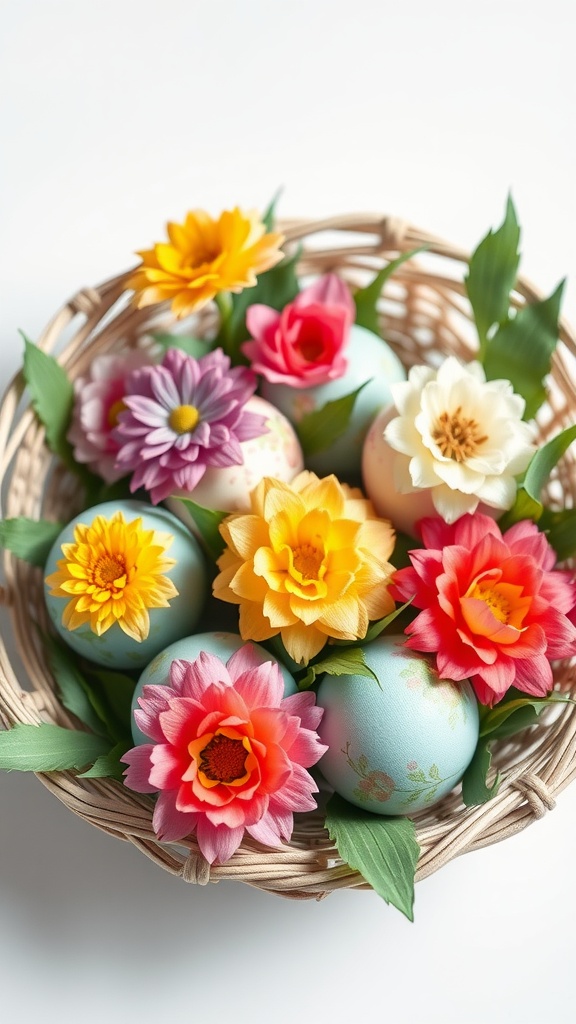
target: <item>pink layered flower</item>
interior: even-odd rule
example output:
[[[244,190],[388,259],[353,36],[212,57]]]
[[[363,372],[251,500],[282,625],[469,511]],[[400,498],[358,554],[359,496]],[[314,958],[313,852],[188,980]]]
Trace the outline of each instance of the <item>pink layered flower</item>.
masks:
[[[124,400],[126,410],[120,414],[114,436],[118,446],[117,467],[122,473],[133,472],[130,487],[132,492],[144,486],[154,505],[176,491],[193,491],[208,466],[222,467],[244,463],[240,443],[265,433],[267,429],[265,417],[245,410],[245,404],[255,391],[256,377],[245,367],[230,367],[230,360],[219,348],[197,360],[178,349],[168,349],[161,365],[138,369],[127,378]]]
[[[116,465],[119,444],[114,435],[119,414],[125,407],[123,400],[127,377],[132,371],[153,363],[151,356],[141,351],[132,350],[121,354],[107,354],[95,357],[86,376],[77,377],[74,383],[74,403],[71,424],[67,436],[74,449],[74,457],[77,462],[87,464],[90,469],[100,475],[106,482],[111,483],[125,475],[126,470]]]
[[[413,598],[413,606],[423,610],[406,629],[408,647],[423,652],[436,652],[439,676],[457,681],[470,678],[480,703],[490,705],[500,700],[511,686],[534,696],[545,696],[554,686],[550,661],[576,655],[576,628],[572,621],[576,599],[576,586],[569,573],[554,569],[556,555],[533,521],[521,521],[502,534],[497,524],[488,516],[468,513],[451,525],[435,518],[422,519],[420,526],[425,548],[410,552],[412,566],[396,572],[391,592],[395,600],[404,601]]]
[[[252,339],[242,345],[242,350],[249,359],[254,370],[270,382],[285,384],[295,388],[305,388],[323,384],[344,374],[348,365],[344,351],[355,315],[355,306],[348,288],[335,274],[327,274],[299,294],[294,301],[279,312],[265,305],[256,304],[248,308],[246,320]]]
[[[283,698],[283,680],[276,662],[260,662],[251,644],[245,644],[225,663],[203,651],[193,663],[175,659],[170,668],[170,686],[145,686],[134,717],[139,727],[153,741],[129,750],[121,759],[129,765],[124,783],[139,793],[159,793],[153,816],[153,827],[160,841],[179,841],[194,832],[201,852],[208,862],[225,863],[241,844],[245,832],[265,846],[277,847],[292,835],[293,813],[317,808],[312,794],[319,789],[306,769],[316,763],[327,748],[321,743],[315,730],[323,714],[310,691]]]

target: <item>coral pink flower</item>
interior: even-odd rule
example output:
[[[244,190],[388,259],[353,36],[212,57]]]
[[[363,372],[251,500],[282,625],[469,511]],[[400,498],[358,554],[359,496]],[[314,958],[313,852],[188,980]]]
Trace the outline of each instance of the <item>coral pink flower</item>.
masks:
[[[457,681],[470,678],[480,703],[490,705],[500,700],[511,686],[535,696],[545,696],[554,685],[550,661],[576,655],[576,629],[570,620],[576,601],[576,586],[568,573],[554,568],[556,555],[533,521],[521,521],[502,534],[497,524],[488,516],[468,513],[451,526],[436,518],[422,519],[420,526],[425,548],[410,552],[412,566],[396,572],[391,590],[393,598],[403,601],[413,597],[414,606],[423,610],[407,628],[407,646],[418,651],[436,652],[439,676]]]
[[[149,493],[154,504],[181,490],[192,492],[208,466],[224,467],[244,463],[240,442],[262,435],[267,429],[265,417],[245,410],[245,404],[255,391],[256,377],[247,367],[230,367],[230,360],[219,348],[197,360],[178,349],[168,349],[160,366],[146,367],[131,374],[126,382],[125,411],[120,414],[115,434],[119,447],[117,465],[125,472],[134,472],[129,486],[133,492],[143,486]]]
[[[131,372],[153,362],[152,358],[145,352],[132,350],[121,354],[109,354],[97,356],[92,363],[86,376],[76,378],[74,385],[75,397],[71,425],[67,436],[74,449],[74,457],[77,462],[86,464],[110,484],[125,475],[126,469],[115,466],[119,445],[113,434],[119,414],[125,407],[123,401],[126,379]]]
[[[251,360],[252,369],[270,382],[286,384],[296,388],[306,388],[323,384],[344,374],[347,366],[344,350],[355,315],[355,306],[347,286],[334,274],[328,274],[300,293],[293,302],[285,307],[281,313],[265,305],[256,304],[248,308],[246,320],[252,339],[242,345],[242,351]]]
[[[276,662],[259,662],[250,643],[235,652],[226,664],[204,651],[193,663],[174,659],[170,671],[170,686],[145,686],[135,716],[138,726],[154,742],[133,748],[121,758],[130,765],[125,773],[127,786],[140,793],[159,792],[153,818],[153,828],[161,841],[179,841],[195,830],[197,844],[207,861],[221,863],[232,857],[246,832],[263,845],[277,847],[292,835],[293,813],[317,808],[311,793],[319,791],[306,769],[317,762],[326,749],[315,731],[323,714],[312,693],[299,693],[283,698],[283,681]]]

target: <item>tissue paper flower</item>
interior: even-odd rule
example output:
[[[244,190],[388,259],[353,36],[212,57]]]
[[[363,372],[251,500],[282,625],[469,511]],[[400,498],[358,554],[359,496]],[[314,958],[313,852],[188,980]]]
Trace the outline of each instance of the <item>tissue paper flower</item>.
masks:
[[[256,284],[257,275],[272,267],[284,257],[280,249],[285,236],[274,232],[268,233],[257,211],[244,212],[237,208],[222,212],[217,220],[202,210],[194,210],[188,213],[183,224],[167,223],[169,241],[155,244],[152,249],[138,252],[142,262],[126,285],[135,291],[135,303],[139,308],[171,299],[172,312],[180,319],[199,309],[223,291],[239,292]]]
[[[139,793],[159,792],[153,816],[153,828],[161,842],[182,840],[194,830],[200,851],[209,863],[225,863],[241,844],[245,831],[262,845],[276,847],[292,836],[293,813],[315,809],[317,786],[306,769],[317,762],[326,749],[315,731],[323,714],[312,693],[299,693],[283,699],[284,685],[277,663],[271,661],[261,664],[251,645],[244,645],[225,664],[218,658],[203,651],[194,662],[174,660],[170,668],[170,686],[144,686],[134,717],[140,729],[154,741],[129,750],[121,759],[130,766],[125,773],[126,785]]]
[[[412,606],[423,610],[408,626],[406,646],[418,651],[436,653],[439,677],[459,681],[470,678],[479,701],[488,706],[500,700],[511,686],[541,698],[552,689],[553,679],[550,661],[576,655],[576,628],[570,620],[576,601],[576,586],[568,572],[554,569],[556,555],[533,521],[521,521],[502,534],[497,524],[487,515],[466,515],[450,526],[435,518],[424,518],[420,525],[425,548],[409,552],[412,566],[397,571],[391,590],[397,600],[413,599]]]
[[[476,511],[479,501],[498,509],[509,509],[514,501],[517,488],[515,476],[525,470],[535,450],[533,428],[522,420],[525,408],[525,400],[515,393],[509,380],[486,380],[482,366],[475,361],[463,366],[455,357],[449,356],[437,371],[427,366],[412,367],[407,382],[390,385],[398,414],[385,428],[384,436],[389,445],[401,454],[395,457],[394,470],[396,488],[401,494],[429,488],[436,511],[450,524],[465,513]]]
[[[165,555],[173,540],[171,533],[143,529],[141,518],[126,522],[122,512],[117,512],[109,520],[99,514],[90,526],[79,524],[74,529],[74,542],[62,544],[63,559],[57,562],[58,570],[45,579],[53,596],[70,598],[63,611],[62,622],[67,629],[73,630],[86,623],[100,637],[116,622],[127,636],[139,642],[147,638],[150,626],[148,608],[169,607],[169,600],[179,594],[171,579],[163,574],[177,563]]]
[[[344,353],[350,329],[356,315],[355,306],[348,288],[335,274],[327,274],[302,292],[280,313],[266,305],[256,304],[247,309],[246,323],[252,339],[241,346],[244,353],[250,360],[253,370],[270,382],[281,383],[297,388],[304,388],[323,384],[344,374],[348,365]]]
[[[115,465],[119,446],[113,432],[117,424],[119,413],[126,408],[123,401],[126,379],[131,371],[154,362],[148,354],[139,350],[133,350],[120,354],[105,354],[97,357],[91,362],[87,375],[76,378],[74,385],[74,403],[71,423],[67,438],[74,447],[74,457],[77,462],[87,465],[107,482],[111,483],[123,476],[125,471]]]
[[[349,641],[365,637],[370,620],[382,618],[395,608],[387,586],[394,570],[387,560],[393,551],[395,534],[389,522],[377,518],[370,502],[356,489],[340,483],[334,475],[321,480],[313,473],[304,471],[289,484],[265,477],[251,494],[251,512],[232,514],[221,523],[220,530],[228,546],[217,563],[221,571],[213,583],[214,593],[218,599],[239,605],[239,629],[243,639],[265,640],[280,633],[285,649],[297,663],[306,663],[322,649],[330,637]]]
[[[161,365],[139,369],[127,378],[124,400],[126,410],[119,415],[115,438],[119,445],[117,465],[123,472],[132,472],[130,491],[145,487],[155,504],[177,491],[192,491],[209,466],[223,467],[243,463],[240,442],[259,436],[267,431],[265,417],[245,410],[244,406],[255,390],[256,378],[246,367],[230,367],[230,359],[218,348],[198,360],[177,349],[168,349]]]

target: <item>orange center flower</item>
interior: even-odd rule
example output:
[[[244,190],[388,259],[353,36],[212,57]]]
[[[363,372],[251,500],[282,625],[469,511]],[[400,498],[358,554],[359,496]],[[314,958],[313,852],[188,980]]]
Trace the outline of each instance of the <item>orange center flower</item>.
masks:
[[[244,785],[258,767],[258,762],[253,753],[249,737],[230,727],[221,727],[214,732],[203,735],[189,744],[188,751],[194,763],[183,777],[185,780],[191,778],[196,774],[194,764],[196,767],[198,780],[204,788],[211,789],[220,784],[238,788]]]

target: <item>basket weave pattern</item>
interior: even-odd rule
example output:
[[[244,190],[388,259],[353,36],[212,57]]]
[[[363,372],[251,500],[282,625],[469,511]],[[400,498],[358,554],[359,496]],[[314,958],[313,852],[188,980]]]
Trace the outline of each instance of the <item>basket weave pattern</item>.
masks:
[[[382,334],[407,366],[425,362],[438,363],[438,355],[454,354],[466,360],[474,357],[474,333],[462,279],[468,255],[396,218],[354,214],[323,221],[286,221],[280,225],[290,243],[301,243],[300,276],[336,271],[353,286],[364,284],[381,265],[401,253],[426,245],[428,251],[400,266],[389,283],[380,304]],[[167,871],[197,884],[233,878],[290,898],[318,898],[338,888],[369,888],[360,875],[341,862],[318,813],[298,816],[291,842],[278,850],[266,849],[248,837],[227,864],[208,867],[193,838],[174,844],[159,844],[152,830],[152,800],[109,780],[80,779],[68,771],[38,775],[44,785],[73,811],[102,830],[131,843]],[[483,807],[464,809],[457,792],[415,818],[421,851],[416,879],[426,877],[457,855],[501,840],[519,831],[553,807],[556,795],[576,776],[576,706],[563,704],[561,714],[530,733],[500,744],[494,759],[504,779],[497,796]],[[0,720],[5,724],[51,722],[73,728],[80,726],[60,704],[40,644],[38,627],[48,629],[41,571],[5,552],[1,600],[9,608],[14,644],[0,640]],[[80,507],[75,481],[46,450],[43,431],[30,407],[22,405],[23,380],[19,375],[7,390],[0,408],[0,467],[4,517],[25,516],[68,521]],[[56,353],[72,378],[86,370],[96,355],[134,344],[153,331],[170,329],[175,321],[165,306],[135,310],[124,294],[126,274],[95,288],[82,290],[55,316],[38,341],[40,348]],[[564,322],[549,387],[549,399],[538,416],[540,442],[571,424],[576,407],[576,335]],[[559,465],[546,499],[550,504],[574,506],[576,498],[576,454],[569,452]],[[576,691],[576,668],[564,661],[556,666],[555,679],[562,692]],[[542,296],[522,278],[513,297],[517,307]],[[197,316],[194,331],[209,332],[215,325],[215,312],[209,308]]]

